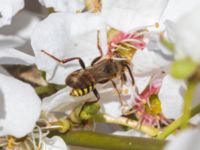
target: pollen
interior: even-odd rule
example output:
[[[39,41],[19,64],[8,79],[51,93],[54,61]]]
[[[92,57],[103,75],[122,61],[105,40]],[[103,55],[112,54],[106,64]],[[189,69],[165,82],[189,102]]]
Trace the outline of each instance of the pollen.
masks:
[[[127,89],[125,89],[121,92],[124,94],[128,94],[129,90]]]
[[[162,111],[161,104],[159,99],[157,95],[152,95],[149,100],[149,105],[147,104],[145,104],[145,111],[150,114],[153,115],[157,115],[161,113]]]
[[[10,136],[9,136],[7,140],[7,148],[12,149],[14,146],[15,141],[14,137]]]

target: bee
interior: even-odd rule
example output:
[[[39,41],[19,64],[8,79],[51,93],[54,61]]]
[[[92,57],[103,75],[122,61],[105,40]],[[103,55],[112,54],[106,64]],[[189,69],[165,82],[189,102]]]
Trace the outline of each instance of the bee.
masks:
[[[117,88],[116,83],[112,80],[118,77],[120,77],[122,81],[126,82],[126,78],[125,71],[127,70],[132,80],[132,84],[134,85],[134,80],[130,67],[130,62],[125,59],[115,59],[110,56],[108,57],[104,57],[103,54],[102,48],[100,47],[99,40],[99,32],[97,32],[97,47],[99,51],[100,55],[93,60],[90,66],[86,67],[84,62],[83,61],[80,57],[75,57],[63,59],[60,59],[56,57],[44,50],[40,50],[58,62],[62,64],[64,64],[70,61],[78,60],[81,67],[82,68],[75,71],[74,71],[67,76],[65,81],[66,85],[72,88],[70,95],[75,97],[79,96],[83,96],[91,92],[93,92],[97,99],[97,102],[100,98],[100,97],[99,93],[96,88],[96,84],[101,84],[106,83],[111,80],[113,86],[116,90],[119,96],[121,104],[122,102],[120,92]]]

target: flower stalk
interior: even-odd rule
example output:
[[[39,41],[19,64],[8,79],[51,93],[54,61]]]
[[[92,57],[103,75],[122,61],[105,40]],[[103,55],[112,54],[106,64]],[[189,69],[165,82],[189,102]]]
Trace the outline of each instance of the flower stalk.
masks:
[[[166,127],[162,133],[157,136],[157,139],[164,139],[166,138],[173,132],[178,128],[181,126],[184,115],[182,116],[170,124],[170,125]],[[191,110],[190,117],[191,118],[197,114],[200,113],[200,104],[198,105]]]
[[[182,123],[181,128],[186,128],[188,124],[190,118],[191,112],[191,108],[193,96],[198,82],[193,81],[189,81],[188,86],[188,88],[185,93],[184,97],[184,101],[183,112]]]
[[[127,117],[122,117],[116,118],[109,116],[105,114],[98,114],[94,116],[94,120],[97,122],[102,122],[106,123],[115,124],[126,126],[140,131],[146,133],[148,135],[154,137],[152,136],[157,136],[160,132],[161,131],[157,129],[152,127],[140,124],[139,122],[131,119],[125,118]]]
[[[120,136],[106,134],[93,132],[89,131],[71,131],[66,134],[59,134],[59,136],[63,138],[63,139],[67,144],[72,145],[87,147],[94,148],[103,149],[116,150],[142,150],[146,149],[151,150],[162,150],[164,146],[166,143],[166,141],[162,140],[151,139],[134,137]]]

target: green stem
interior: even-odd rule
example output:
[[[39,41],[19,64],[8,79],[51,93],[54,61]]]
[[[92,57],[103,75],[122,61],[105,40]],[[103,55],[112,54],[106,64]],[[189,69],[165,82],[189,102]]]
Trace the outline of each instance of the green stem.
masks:
[[[164,146],[166,143],[166,141],[153,139],[147,138],[130,137],[122,136],[111,135],[107,134],[99,133],[88,131],[71,131],[66,134],[59,134],[59,136],[63,138],[66,143],[70,145],[82,146],[85,147],[102,149],[113,150],[158,150],[162,150]]]
[[[94,116],[93,117],[96,122],[101,122],[115,124],[126,126],[143,132],[149,135],[150,136],[157,136],[160,132],[161,131],[157,129],[149,126],[143,125],[139,125],[141,124],[137,121],[130,119],[129,119],[125,117],[120,117],[116,118],[109,116],[105,114],[98,114]]]
[[[183,112],[182,123],[181,128],[183,129],[187,127],[190,117],[191,113],[191,109],[193,96],[198,82],[193,81],[189,81],[187,90],[186,91],[184,97],[184,101]]]
[[[180,117],[180,118],[176,120],[164,129],[164,130],[161,134],[157,136],[157,139],[165,139],[167,137],[178,128],[181,126],[182,122],[183,119],[181,119],[185,116]],[[199,113],[200,113],[200,104],[198,105],[191,110],[191,116],[189,117],[192,117]]]

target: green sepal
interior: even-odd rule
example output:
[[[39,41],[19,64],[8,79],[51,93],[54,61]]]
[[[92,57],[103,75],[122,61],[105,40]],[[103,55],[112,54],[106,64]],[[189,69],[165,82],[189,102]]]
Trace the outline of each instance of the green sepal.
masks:
[[[100,108],[100,104],[97,102],[91,102],[87,103],[84,105],[82,110],[80,114],[80,118],[84,120],[86,120],[90,119],[96,114],[97,114]]]
[[[197,70],[198,64],[193,61],[190,58],[187,58],[183,59],[174,61],[171,67],[171,72],[172,76],[178,79],[187,79],[193,74],[194,74],[196,70]]]

